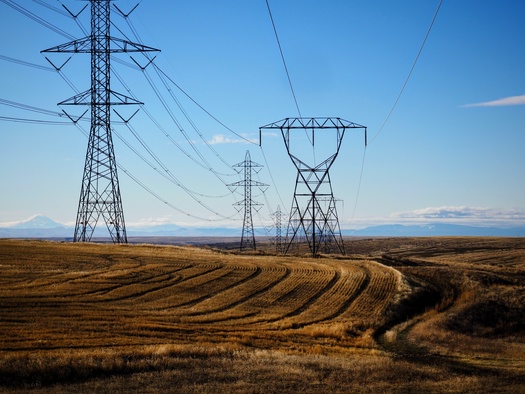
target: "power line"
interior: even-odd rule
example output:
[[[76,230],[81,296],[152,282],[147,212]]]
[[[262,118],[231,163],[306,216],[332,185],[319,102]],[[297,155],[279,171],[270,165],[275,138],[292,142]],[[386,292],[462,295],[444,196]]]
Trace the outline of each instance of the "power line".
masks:
[[[67,17],[72,18],[72,17],[70,14],[63,10],[59,8],[53,6],[41,0],[34,0],[32,1],[43,6],[57,13]]]
[[[216,196],[208,196],[193,192],[178,181],[168,169],[161,163],[156,155],[148,148],[146,149],[169,176],[168,178],[188,193],[194,200],[214,214],[222,218],[221,220],[234,218],[233,216],[229,217],[220,214],[209,207],[197,198],[195,194],[205,197],[218,197]],[[200,220],[213,221],[210,219],[204,218],[190,214],[177,208],[169,203],[142,183],[127,170],[118,165],[124,172],[151,194],[157,198],[186,216],[190,216]],[[32,63],[22,61],[2,55],[2,59],[8,61],[49,71],[57,71],[73,90],[78,91],[75,87],[60,71],[57,67],[52,68],[36,65]],[[71,125],[71,122],[55,122],[32,119],[9,117],[0,117],[0,120],[24,122],[29,123],[41,123],[52,124]],[[40,112],[57,116],[64,116],[62,114],[33,107],[5,100],[2,104],[7,105],[14,106],[18,108]],[[53,25],[42,23],[42,21],[35,19],[34,14],[26,10],[21,7],[16,9],[16,5],[5,2],[8,0],[1,0],[1,1],[34,20],[53,30]],[[141,157],[141,159],[154,168],[151,164],[125,141],[124,141],[128,147]],[[213,169],[202,155],[197,150],[197,153],[208,166],[208,169]],[[34,0],[38,3],[59,12],[50,6],[40,1]],[[232,194],[231,192],[227,194],[219,197],[223,197]],[[191,141],[188,136],[187,140],[191,145]],[[191,120],[187,116],[188,121],[192,124]],[[78,127],[81,127],[75,122],[73,123]],[[130,125],[124,121],[130,129]],[[69,35],[64,35],[67,37],[73,37]],[[184,112],[179,104],[179,108]],[[137,136],[136,131],[133,135]],[[81,29],[85,31],[80,24]],[[144,147],[146,145],[141,142]]]
[[[53,68],[25,61],[17,59],[3,55],[0,55],[0,59],[21,65],[32,67],[37,69],[41,69],[41,70],[54,72],[55,70]]]
[[[9,100],[3,99],[0,98],[0,104],[16,108],[33,112],[40,113],[52,116],[62,117],[65,115],[63,114],[58,112],[45,109],[28,105]]]
[[[159,90],[156,86],[146,70],[142,70],[143,73],[154,92],[164,108],[170,117],[193,150],[202,161],[204,163],[208,166],[209,171],[211,171],[222,183],[226,185],[226,182],[222,179],[221,175],[216,172],[211,165],[195,145],[189,136],[176,117],[166,101]]]
[[[373,137],[370,142],[371,144],[381,132],[388,121],[397,104],[400,99],[417,63],[420,56],[425,45],[438,14],[443,0],[440,0],[424,39],[421,45],[417,55],[408,74],[402,87],[393,105],[384,121],[379,130]]]
[[[267,159],[264,151],[262,147],[261,145],[260,148],[262,154],[271,179],[278,196],[280,201],[283,206],[285,206],[285,205],[281,196],[279,192],[279,188],[278,188],[274,178]]]
[[[366,154],[366,147],[365,145],[361,166],[360,175],[358,183],[358,187],[357,190],[353,209],[351,219],[351,223],[354,219],[355,214],[357,207],[361,186],[364,170]]]
[[[179,208],[162,197],[157,193],[147,186],[121,164],[117,163],[118,168],[123,171],[126,175],[147,192],[169,207],[186,216],[191,217],[195,219],[212,222],[227,220],[239,220],[234,218],[236,214],[229,217],[222,216],[221,219],[216,219],[204,218],[187,212]],[[149,165],[151,164],[137,151],[119,134],[115,133],[119,139],[123,142],[135,153]],[[80,130],[83,135],[87,138],[89,137],[89,133],[82,128],[82,126],[77,123],[74,125]]]
[[[297,110],[300,118],[302,117],[298,104],[291,80],[284,56],[280,42],[276,28],[273,17],[268,0],[266,0],[266,4],[273,28],[279,49],[282,61],[285,69],[289,84],[293,97],[295,104]]]
[[[61,35],[70,40],[74,40],[75,37],[35,14],[21,6],[15,3],[10,0],[0,0],[0,1],[26,16],[40,24],[55,32],[56,33]]]
[[[420,56],[428,38],[442,4],[442,0],[440,0],[431,22],[415,59],[404,83],[393,105],[383,123],[377,133],[373,137],[370,142],[367,143],[364,150],[359,179],[357,192],[352,214],[351,220],[353,222],[359,198],[362,181],[364,170],[366,155],[366,146],[373,142],[381,132],[388,121],[396,106],[410,78]]]
[[[214,210],[199,199],[194,195],[198,194],[188,188],[178,180],[162,161],[158,157],[147,145],[144,141],[132,127],[129,123],[125,123],[128,128],[139,142],[155,161],[164,171],[172,182],[184,190],[189,196],[206,209],[215,215],[226,219],[227,218]],[[156,170],[156,168],[146,161],[144,161]]]
[[[207,171],[218,174],[222,176],[232,176],[237,174],[228,174],[219,172],[215,170],[208,164],[208,165],[198,160],[185,150],[155,118],[147,109],[144,105],[140,105],[141,110],[143,111],[154,124],[161,133],[181,152],[187,157],[195,163]],[[118,72],[112,68],[113,74],[116,77],[132,98],[136,99],[136,97],[133,93],[129,87],[120,76]]]
[[[222,122],[207,110],[187,93],[183,88],[174,81],[161,69],[157,65],[155,61],[151,64],[161,73],[178,89],[189,99],[211,118],[227,130],[232,133],[246,142],[250,144],[257,145],[257,143],[246,138],[240,134],[236,132]]]
[[[71,124],[70,122],[48,121],[44,120],[32,119],[22,118],[12,117],[8,117],[0,116],[0,120],[2,121],[6,121],[18,123],[23,123],[40,124],[57,125],[70,126]]]
[[[179,85],[165,72],[156,64],[155,59],[150,59],[146,54],[146,57],[151,63],[154,67],[158,75],[160,73],[161,74],[192,102],[212,119],[220,125],[230,132],[243,140],[248,143],[256,145],[256,143],[246,138],[233,130],[222,122],[216,117],[207,110],[199,103],[192,97]],[[126,21],[131,30],[138,41],[141,42],[141,39],[137,31],[132,22],[128,16],[121,13],[123,12],[118,12]],[[167,90],[171,92],[169,88],[166,86]],[[211,147],[210,148],[217,154]],[[159,75],[159,78],[163,78]],[[226,164],[229,166],[229,164],[225,163]]]
[[[185,118],[204,143],[215,155],[222,162],[229,168],[230,164],[218,153],[204,137],[178,99],[168,85],[166,79],[175,84],[172,79],[167,76],[155,63],[155,58],[151,58],[146,53],[145,57],[150,62],[147,64],[153,63],[157,75]],[[140,36],[131,21],[127,16],[122,15],[128,24],[136,39],[141,42]],[[184,92],[187,97],[207,113],[209,114],[209,112],[205,110],[188,95]],[[239,137],[247,141],[245,138],[234,132],[229,128],[227,129],[230,130]],[[177,88],[182,91],[178,86],[177,84]],[[215,117],[212,118],[218,121]],[[180,131],[184,133],[182,129]],[[212,171],[214,170],[210,167]]]

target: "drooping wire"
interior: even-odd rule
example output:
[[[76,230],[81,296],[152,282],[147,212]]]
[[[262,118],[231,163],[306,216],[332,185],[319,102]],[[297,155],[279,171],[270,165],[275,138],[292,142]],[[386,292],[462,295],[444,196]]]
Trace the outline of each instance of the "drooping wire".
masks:
[[[203,135],[189,116],[188,114],[182,106],[180,102],[174,94],[172,88],[171,90],[163,77],[163,74],[159,73],[157,68],[153,68],[156,70],[157,74],[163,83],[165,87],[168,91],[170,95],[177,105],[179,109],[185,117],[190,124],[194,130],[199,136],[200,138],[210,150],[214,153],[217,158],[221,161],[229,168],[232,166],[213,148]]]
[[[62,122],[56,121],[51,121],[35,119],[34,119],[11,117],[0,116],[0,121],[4,121],[18,123],[42,124],[52,125],[69,126],[71,125],[71,122],[67,121]]]
[[[23,7],[18,4],[16,4],[10,0],[0,0],[0,1],[26,16],[38,23],[48,28],[56,33],[61,35],[70,40],[74,40],[75,37],[35,14]]]
[[[149,75],[146,70],[142,70],[148,82],[155,93],[157,97],[168,114],[186,140],[193,150],[202,161],[204,163],[208,166],[208,170],[210,171],[225,185],[227,184],[220,174],[217,173],[212,166],[203,155],[197,148],[191,139],[175,116],[173,112],[158,89]]]
[[[34,0],[32,1],[43,6],[55,12],[67,17],[72,17],[72,16],[62,9],[55,7],[41,0]]]
[[[143,160],[147,164],[153,169],[170,181],[176,185],[181,188],[196,201],[211,212],[218,216],[222,216],[216,212],[194,196],[198,195],[202,197],[217,198],[225,197],[231,194],[231,193],[226,194],[221,196],[211,196],[202,194],[192,190],[183,185],[174,175],[153,151],[140,136],[134,128],[127,121],[126,125],[130,131],[134,136],[140,144],[149,154],[157,164],[161,167],[164,172],[160,172],[160,170],[132,148],[121,136],[119,138]]]
[[[3,55],[0,55],[0,60],[3,60],[22,65],[46,71],[54,72],[55,70],[53,68],[25,61],[17,59]]]
[[[141,111],[143,111],[154,124],[159,131],[181,152],[187,157],[195,163],[207,171],[210,171],[210,166],[198,160],[185,150],[155,118],[148,110],[145,105],[140,105]],[[131,97],[137,100],[137,97],[133,93],[129,87],[120,76],[116,70],[112,68],[113,75],[115,76],[126,90]],[[213,170],[218,174],[224,176],[231,176],[236,174],[231,174],[223,173]]]
[[[283,207],[285,205],[281,196],[279,192],[279,188],[278,188],[274,178],[267,159],[264,151],[261,145],[260,147],[266,166],[266,167],[270,175],[270,177],[275,188],[280,201]]]
[[[293,87],[288,69],[284,56],[282,48],[272,14],[268,0],[266,0],[266,4],[273,28],[276,39],[279,49],[281,57],[285,70],[296,107],[300,119],[302,117]],[[316,162],[316,154],[314,144],[314,138],[309,135],[307,130],[305,128],[305,134],[307,138],[312,146],[312,153],[315,164]]]
[[[268,0],[266,0],[266,4],[273,28],[279,49],[281,57],[285,70],[288,80],[289,84],[295,104],[299,117],[302,117],[297,100],[290,76],[285,59],[277,31],[274,21],[273,17]]]
[[[441,6],[443,0],[440,0],[424,39],[420,47],[416,57],[407,76],[397,97],[394,103],[384,121],[378,131],[369,142],[369,146],[374,141],[381,132],[388,121],[398,103],[411,76],[425,45],[430,33],[436,19]]]
[[[211,172],[226,186],[226,183],[221,176],[210,164],[204,157],[189,137],[185,130],[173,113],[157,87],[147,72],[145,68],[140,67],[140,69],[166,111],[188,143],[207,167],[206,169]],[[175,102],[187,120],[197,133],[202,140],[219,159],[230,168],[230,165],[220,156],[216,150],[212,148],[197,128],[195,124],[189,117],[189,116],[182,106],[158,71],[156,71],[159,77],[172,98]],[[120,15],[124,17],[139,43],[142,43],[141,39],[128,18]],[[128,41],[130,40],[122,30],[112,22],[111,23]],[[150,63],[152,63],[154,59],[150,58],[147,54],[143,54]],[[236,174],[224,174],[228,176]]]
[[[175,95],[173,91],[168,85],[165,78],[166,74],[161,71],[159,67],[155,66],[154,69],[162,83],[177,106],[188,122],[192,127],[199,137],[203,142],[214,154],[220,161],[222,161],[229,169],[231,166],[211,145],[206,139],[197,127],[184,108],[178,99]],[[129,18],[125,17],[126,22],[133,33],[138,42],[142,44],[142,40],[140,36]],[[143,54],[150,63],[154,63],[154,59],[149,56],[149,54]],[[180,131],[186,136],[184,131],[181,129]],[[210,170],[213,170],[211,166],[210,165]],[[172,82],[171,78],[168,79]],[[194,100],[191,101],[195,102]],[[195,153],[199,154],[198,152]]]
[[[407,85],[410,78],[419,58],[422,52],[430,33],[438,14],[443,0],[440,0],[438,5],[420,48],[416,57],[401,89],[393,105],[383,123],[378,131],[368,143],[369,146],[377,137],[381,132],[389,119],[397,104],[404,90]],[[361,166],[360,175],[356,197],[352,214],[351,221],[353,221],[355,214],[359,198],[363,175],[365,163],[366,153],[366,146],[365,148]]]
[[[350,222],[353,222],[355,215],[358,203],[360,192],[361,186],[364,170],[366,154],[366,147],[365,147],[362,160],[360,173],[357,190],[353,209],[351,217]]]
[[[158,75],[160,73],[165,78],[172,84],[191,101],[200,109],[220,125],[230,132],[246,142],[247,143],[257,145],[255,141],[248,139],[239,133],[236,132],[222,122],[216,117],[207,110],[198,102],[191,96],[179,85],[165,72],[156,64],[155,60],[150,58],[146,53],[145,56],[151,63],[154,67]],[[135,27],[130,18],[119,13],[119,15],[125,19],[129,27],[138,41],[139,43],[143,43]],[[117,28],[125,37],[125,34],[117,27]],[[171,90],[166,86],[169,92]],[[210,148],[218,155],[211,147]],[[158,77],[162,80],[161,76]],[[204,142],[208,144],[205,140]],[[229,166],[231,165],[225,163]]]
[[[58,112],[45,109],[16,102],[0,98],[0,105],[3,105],[31,112],[40,113],[46,115],[62,118],[64,118],[64,114]],[[33,119],[16,117],[12,117],[0,116],[0,120],[4,121],[20,123],[44,124],[53,125],[71,125],[70,121],[53,121],[37,119]]]
[[[53,116],[62,117],[65,115],[63,114],[58,112],[45,109],[28,105],[0,98],[0,104],[16,108],[33,112],[40,113]]]
[[[212,119],[220,125],[230,132],[243,140],[247,143],[257,145],[257,143],[251,140],[236,132],[222,122],[207,110],[187,93],[185,90],[166,74],[163,70],[159,68],[155,61],[151,63],[158,71],[166,77],[169,82],[170,82],[178,89],[189,99],[196,105]]]
[[[239,220],[234,218],[235,214],[229,217],[223,217],[220,219],[216,219],[204,218],[187,212],[181,209],[169,202],[151,189],[142,182],[135,176],[123,166],[117,162],[117,167],[121,170],[143,189],[163,203],[171,208],[184,215],[195,219],[212,222],[218,221],[229,220]],[[77,127],[87,139],[89,137],[89,133],[85,130],[78,123],[74,123]]]
[[[227,217],[216,212],[204,204],[194,196],[191,195],[191,191],[179,182],[178,186],[182,187],[187,193],[204,207],[221,218],[214,220],[193,215],[178,208],[161,197],[156,193],[146,186],[121,165],[117,164],[118,167],[145,190],[170,207],[185,215],[201,220],[210,221],[229,220],[234,219],[234,215]],[[11,3],[6,0],[0,0],[11,7],[48,28],[73,40],[74,37],[64,32],[50,24],[23,8]],[[15,59],[6,56],[2,56],[2,60],[6,60],[27,66],[29,66],[49,71],[57,71],[66,81],[71,88],[78,93],[78,89],[55,67],[54,69]],[[2,104],[12,106],[21,109],[33,111],[61,117],[63,114],[27,105],[9,101],[4,99]],[[1,116],[0,120],[13,121],[18,122],[60,125],[71,125],[71,122],[61,122],[9,117]],[[84,130],[78,122],[73,123],[88,138],[88,133]],[[127,146],[131,148],[130,144],[125,142]],[[138,154],[138,152],[134,149],[131,150]],[[42,1],[38,3],[44,5]],[[80,26],[83,31],[86,31]],[[143,156],[138,156],[144,159]],[[172,178],[173,176],[170,172]]]

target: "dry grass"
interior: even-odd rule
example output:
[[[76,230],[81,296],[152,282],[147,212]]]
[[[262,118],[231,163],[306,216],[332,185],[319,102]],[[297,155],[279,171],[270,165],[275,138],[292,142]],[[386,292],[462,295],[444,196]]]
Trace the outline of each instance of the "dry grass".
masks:
[[[81,244],[0,240],[0,392],[32,388],[42,392],[121,392],[125,391],[212,392],[428,392],[525,391],[524,299],[525,273],[525,242],[521,239],[489,239],[433,238],[429,239],[382,239],[354,241],[347,247],[357,253],[347,258],[325,256],[320,259],[272,256],[267,254],[245,255],[193,247]]]

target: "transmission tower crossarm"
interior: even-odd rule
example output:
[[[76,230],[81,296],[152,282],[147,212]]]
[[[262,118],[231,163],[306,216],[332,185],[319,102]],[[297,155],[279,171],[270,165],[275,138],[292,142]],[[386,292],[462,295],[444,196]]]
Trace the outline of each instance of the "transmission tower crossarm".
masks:
[[[61,102],[57,105],[118,105],[128,105],[132,104],[139,105],[145,104],[141,102],[125,95],[112,90],[108,90],[109,96],[109,101],[101,100],[103,101],[93,101],[92,93],[91,89],[83,92]],[[113,96],[114,100],[110,100]]]
[[[304,129],[313,128],[317,129],[334,128],[343,128],[347,129],[352,128],[365,128],[367,127],[338,117],[314,117],[306,118],[286,118],[260,127],[260,129]]]
[[[92,53],[93,50],[91,44],[93,37],[90,36],[75,40],[46,49],[41,51],[41,53]],[[160,50],[149,46],[114,37],[108,37],[105,39],[109,40],[109,43],[113,43],[114,47],[109,46],[106,50],[110,53],[154,52],[160,52]]]

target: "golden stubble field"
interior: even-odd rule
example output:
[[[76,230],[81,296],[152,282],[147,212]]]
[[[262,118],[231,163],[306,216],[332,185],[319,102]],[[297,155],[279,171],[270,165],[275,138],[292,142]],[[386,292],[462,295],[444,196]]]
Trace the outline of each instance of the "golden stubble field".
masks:
[[[525,240],[521,238],[376,238],[347,240],[348,256],[276,256],[266,252],[239,254],[216,247],[84,244],[21,240],[0,240],[0,391],[69,392],[226,392],[230,393],[359,392],[525,392]]]

